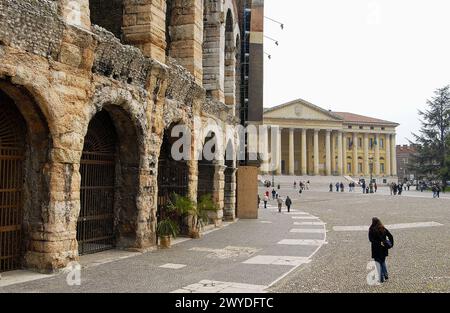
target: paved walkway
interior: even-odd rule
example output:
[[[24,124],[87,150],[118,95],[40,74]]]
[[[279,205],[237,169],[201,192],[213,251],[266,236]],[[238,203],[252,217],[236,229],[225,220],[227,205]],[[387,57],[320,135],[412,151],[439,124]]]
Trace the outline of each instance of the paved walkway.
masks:
[[[263,292],[295,269],[309,263],[315,254],[325,242],[326,238],[325,226],[320,219],[305,212],[295,210],[290,213],[284,212],[280,214],[272,204],[269,208],[260,210],[260,220],[242,220],[210,233],[198,240],[184,240],[168,250],[160,250],[143,254],[129,253],[121,251],[111,251],[82,258],[81,286],[69,286],[66,281],[67,273],[51,276],[32,274],[25,272],[6,273],[0,282],[0,286],[11,283],[20,282],[8,286],[0,287],[0,292],[233,292],[238,293]],[[36,280],[20,283],[27,275]],[[22,274],[22,278],[18,279],[18,274]]]

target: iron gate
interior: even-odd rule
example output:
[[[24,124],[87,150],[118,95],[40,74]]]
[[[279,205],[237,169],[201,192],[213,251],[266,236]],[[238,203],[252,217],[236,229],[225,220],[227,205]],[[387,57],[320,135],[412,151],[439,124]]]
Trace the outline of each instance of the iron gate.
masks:
[[[102,111],[95,116],[91,122],[86,137],[80,165],[81,183],[80,193],[81,205],[81,210],[77,225],[77,237],[80,255],[95,253],[113,248],[115,243],[114,224],[114,202],[115,180],[116,136],[113,124],[108,114]]]
[[[25,137],[24,124],[18,112],[13,108],[7,105],[0,96],[0,272],[13,270],[18,268],[20,264],[21,244],[22,212],[23,165],[24,155]]]

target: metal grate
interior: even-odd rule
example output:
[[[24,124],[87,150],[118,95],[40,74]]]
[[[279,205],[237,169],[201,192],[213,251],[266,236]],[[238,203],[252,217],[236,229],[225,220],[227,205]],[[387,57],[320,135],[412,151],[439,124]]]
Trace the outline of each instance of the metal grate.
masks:
[[[95,116],[91,122],[86,137],[82,156],[80,164],[81,184],[80,192],[81,202],[81,210],[77,225],[77,237],[80,255],[90,254],[114,248],[114,202],[115,180],[116,136],[114,126],[108,114],[102,111]]]
[[[23,164],[24,156],[25,137],[24,123],[20,115],[16,110],[5,103],[6,101],[0,97],[0,272],[15,270],[20,267],[21,243],[22,213]]]

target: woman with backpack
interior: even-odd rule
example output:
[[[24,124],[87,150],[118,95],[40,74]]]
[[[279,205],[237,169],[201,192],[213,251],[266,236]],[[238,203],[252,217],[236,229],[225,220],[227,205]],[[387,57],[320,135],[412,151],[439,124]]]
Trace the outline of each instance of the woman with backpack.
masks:
[[[371,243],[371,247],[372,257],[380,266],[380,271],[379,275],[381,284],[386,281],[384,280],[388,280],[388,274],[386,262],[386,257],[389,255],[388,250],[394,247],[394,239],[391,233],[386,229],[382,223],[378,218],[374,217],[372,220],[372,224],[369,229],[369,240]]]

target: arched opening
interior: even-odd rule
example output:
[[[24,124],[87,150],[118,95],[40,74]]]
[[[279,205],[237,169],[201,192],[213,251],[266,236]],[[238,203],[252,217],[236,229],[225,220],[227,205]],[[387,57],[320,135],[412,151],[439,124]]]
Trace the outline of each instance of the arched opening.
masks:
[[[198,178],[197,201],[201,201],[203,197],[210,197],[214,203],[219,204],[220,200],[219,197],[220,179],[218,162],[216,152],[217,154],[217,139],[216,135],[211,131],[205,139],[205,143],[202,150],[202,158],[198,162]],[[209,214],[210,219],[209,223],[216,223],[223,218],[213,213]]]
[[[13,270],[19,268],[20,264],[22,237],[23,202],[23,183],[24,167],[26,126],[24,121],[18,110],[14,107],[12,102],[0,90],[0,272]]]
[[[113,248],[115,244],[114,219],[114,201],[116,188],[115,175],[117,144],[117,135],[112,121],[107,112],[103,111],[95,115],[91,121],[85,139],[83,151],[80,164],[81,184],[80,189],[81,209],[77,224],[77,237],[79,252],[80,255],[94,253]]]
[[[226,16],[225,35],[225,48],[224,59],[225,69],[224,82],[225,104],[234,106],[236,103],[236,50],[234,32],[234,26],[232,13],[230,9],[229,9]]]
[[[41,209],[49,205],[48,177],[45,170],[48,159],[48,150],[50,138],[46,122],[38,105],[26,89],[14,85],[6,81],[0,80],[0,272],[14,270],[22,267],[25,254],[34,251],[35,247],[31,242],[34,238],[38,238],[42,233],[43,226],[45,222]]]
[[[176,194],[183,197],[188,196],[189,188],[189,170],[187,160],[175,160],[172,151],[173,144],[180,138],[178,137],[171,137],[172,130],[175,125],[172,125],[164,131],[163,140],[160,150],[158,165],[158,189],[157,216],[158,220],[166,217],[166,209],[173,194]],[[186,235],[189,232],[188,225],[182,221],[180,216],[179,224],[181,227],[181,232]],[[183,154],[183,151],[178,151],[182,154]]]
[[[137,230],[138,218],[137,197],[139,190],[139,177],[140,155],[138,132],[133,122],[125,111],[117,106],[107,105],[104,109],[95,115],[89,124],[85,140],[80,166],[81,181],[80,192],[81,208],[77,226],[77,237],[80,255],[89,254],[111,249],[115,247],[122,248],[135,247],[137,239]]]
[[[224,189],[224,218],[227,220],[234,220],[236,216],[236,167],[234,155],[235,155],[233,145],[230,140],[227,145],[227,152],[225,155],[225,159],[224,182],[225,180]],[[229,157],[233,156],[233,158]]]
[[[102,27],[114,34],[117,38],[121,39],[122,35],[123,7],[123,0],[89,0],[89,4],[90,14],[91,23]]]
[[[172,19],[174,18],[173,15],[173,0],[166,0],[166,27],[165,31],[166,45],[166,55],[171,57],[172,53],[172,29],[173,23]]]

